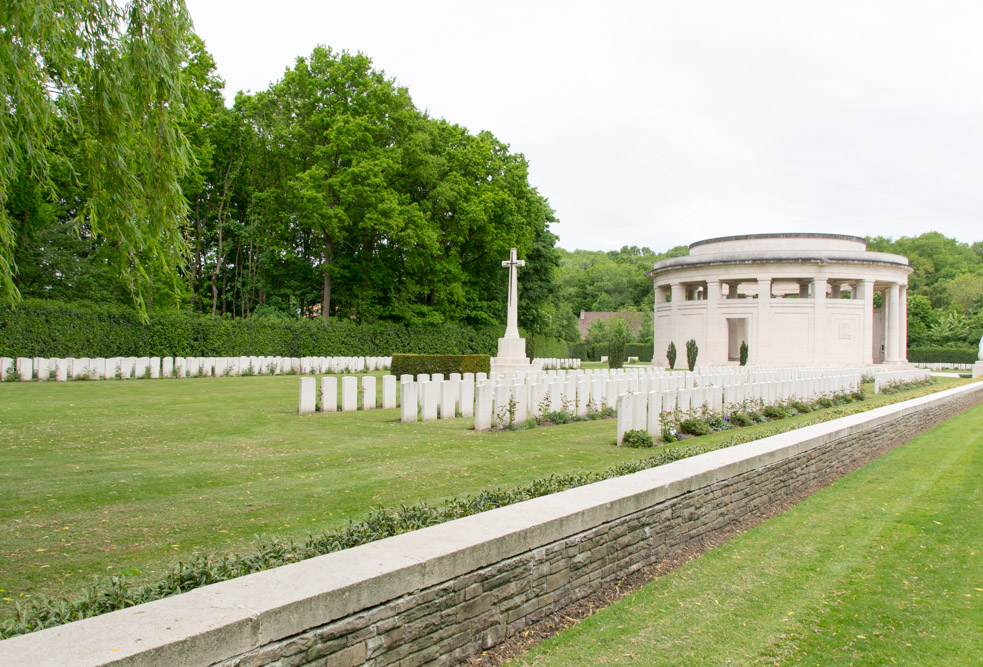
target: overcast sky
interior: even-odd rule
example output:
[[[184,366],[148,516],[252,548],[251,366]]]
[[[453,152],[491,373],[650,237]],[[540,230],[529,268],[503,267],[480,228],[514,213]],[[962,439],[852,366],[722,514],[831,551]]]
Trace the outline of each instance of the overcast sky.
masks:
[[[530,160],[530,182],[549,199],[561,222],[553,226],[561,247],[610,250],[633,244],[659,250],[721,235],[789,231],[810,231],[898,237],[934,230],[967,242],[983,240],[983,2],[882,0],[678,0],[671,2],[412,1],[186,0],[196,28],[216,60],[230,101],[238,90],[261,91],[318,44],[369,55],[376,66],[408,88],[417,107],[476,132],[487,129]]]

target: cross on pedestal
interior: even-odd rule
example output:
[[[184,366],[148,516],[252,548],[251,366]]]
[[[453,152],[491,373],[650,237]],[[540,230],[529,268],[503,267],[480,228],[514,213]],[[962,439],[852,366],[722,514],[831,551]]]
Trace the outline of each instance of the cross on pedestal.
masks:
[[[525,267],[525,260],[517,260],[517,248],[512,248],[510,254],[510,259],[502,262],[502,267],[509,267],[509,284],[507,322],[507,326],[504,337],[507,338],[519,338],[519,334],[517,326],[517,267]]]

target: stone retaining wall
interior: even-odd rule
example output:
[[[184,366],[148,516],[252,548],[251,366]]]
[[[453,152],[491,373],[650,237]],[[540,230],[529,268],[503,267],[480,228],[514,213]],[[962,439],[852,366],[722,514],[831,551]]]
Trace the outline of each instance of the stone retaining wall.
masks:
[[[709,536],[806,489],[835,480],[852,469],[983,400],[983,382],[935,394],[522,503],[194,591],[176,597],[0,643],[0,664],[147,665],[171,664],[241,666],[327,664],[331,665],[454,664],[476,655],[608,583],[705,541]]]

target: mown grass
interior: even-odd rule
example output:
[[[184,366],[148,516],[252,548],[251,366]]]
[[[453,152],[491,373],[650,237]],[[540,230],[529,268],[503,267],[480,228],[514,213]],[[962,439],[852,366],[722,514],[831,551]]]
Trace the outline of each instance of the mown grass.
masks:
[[[621,462],[651,456],[651,451],[613,447],[615,424],[610,420],[503,433],[475,433],[470,419],[460,419],[403,425],[396,410],[297,416],[297,376],[109,382],[0,383],[0,600],[0,616],[10,611],[12,602],[37,594],[70,595],[98,576],[125,573],[133,579],[152,581],[176,561],[196,552],[220,553],[244,550],[262,535],[295,540],[367,515],[369,509],[463,496],[483,489],[508,488],[553,474],[602,470]],[[782,429],[916,395],[915,391],[782,421]],[[683,442],[701,444],[728,436],[723,433]],[[763,425],[754,432],[766,433],[775,425]]]
[[[978,665],[983,654],[983,468],[983,404],[900,447],[813,496],[796,507],[691,562],[537,647],[514,664],[526,665],[775,665]]]

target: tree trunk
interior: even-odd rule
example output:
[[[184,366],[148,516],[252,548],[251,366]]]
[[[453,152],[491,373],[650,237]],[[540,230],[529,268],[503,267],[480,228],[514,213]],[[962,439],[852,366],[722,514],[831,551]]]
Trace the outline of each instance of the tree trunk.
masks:
[[[218,248],[215,267],[211,275],[212,302],[211,315],[213,320],[216,314],[218,295],[217,279],[223,258],[223,235],[221,226],[218,227]]]

